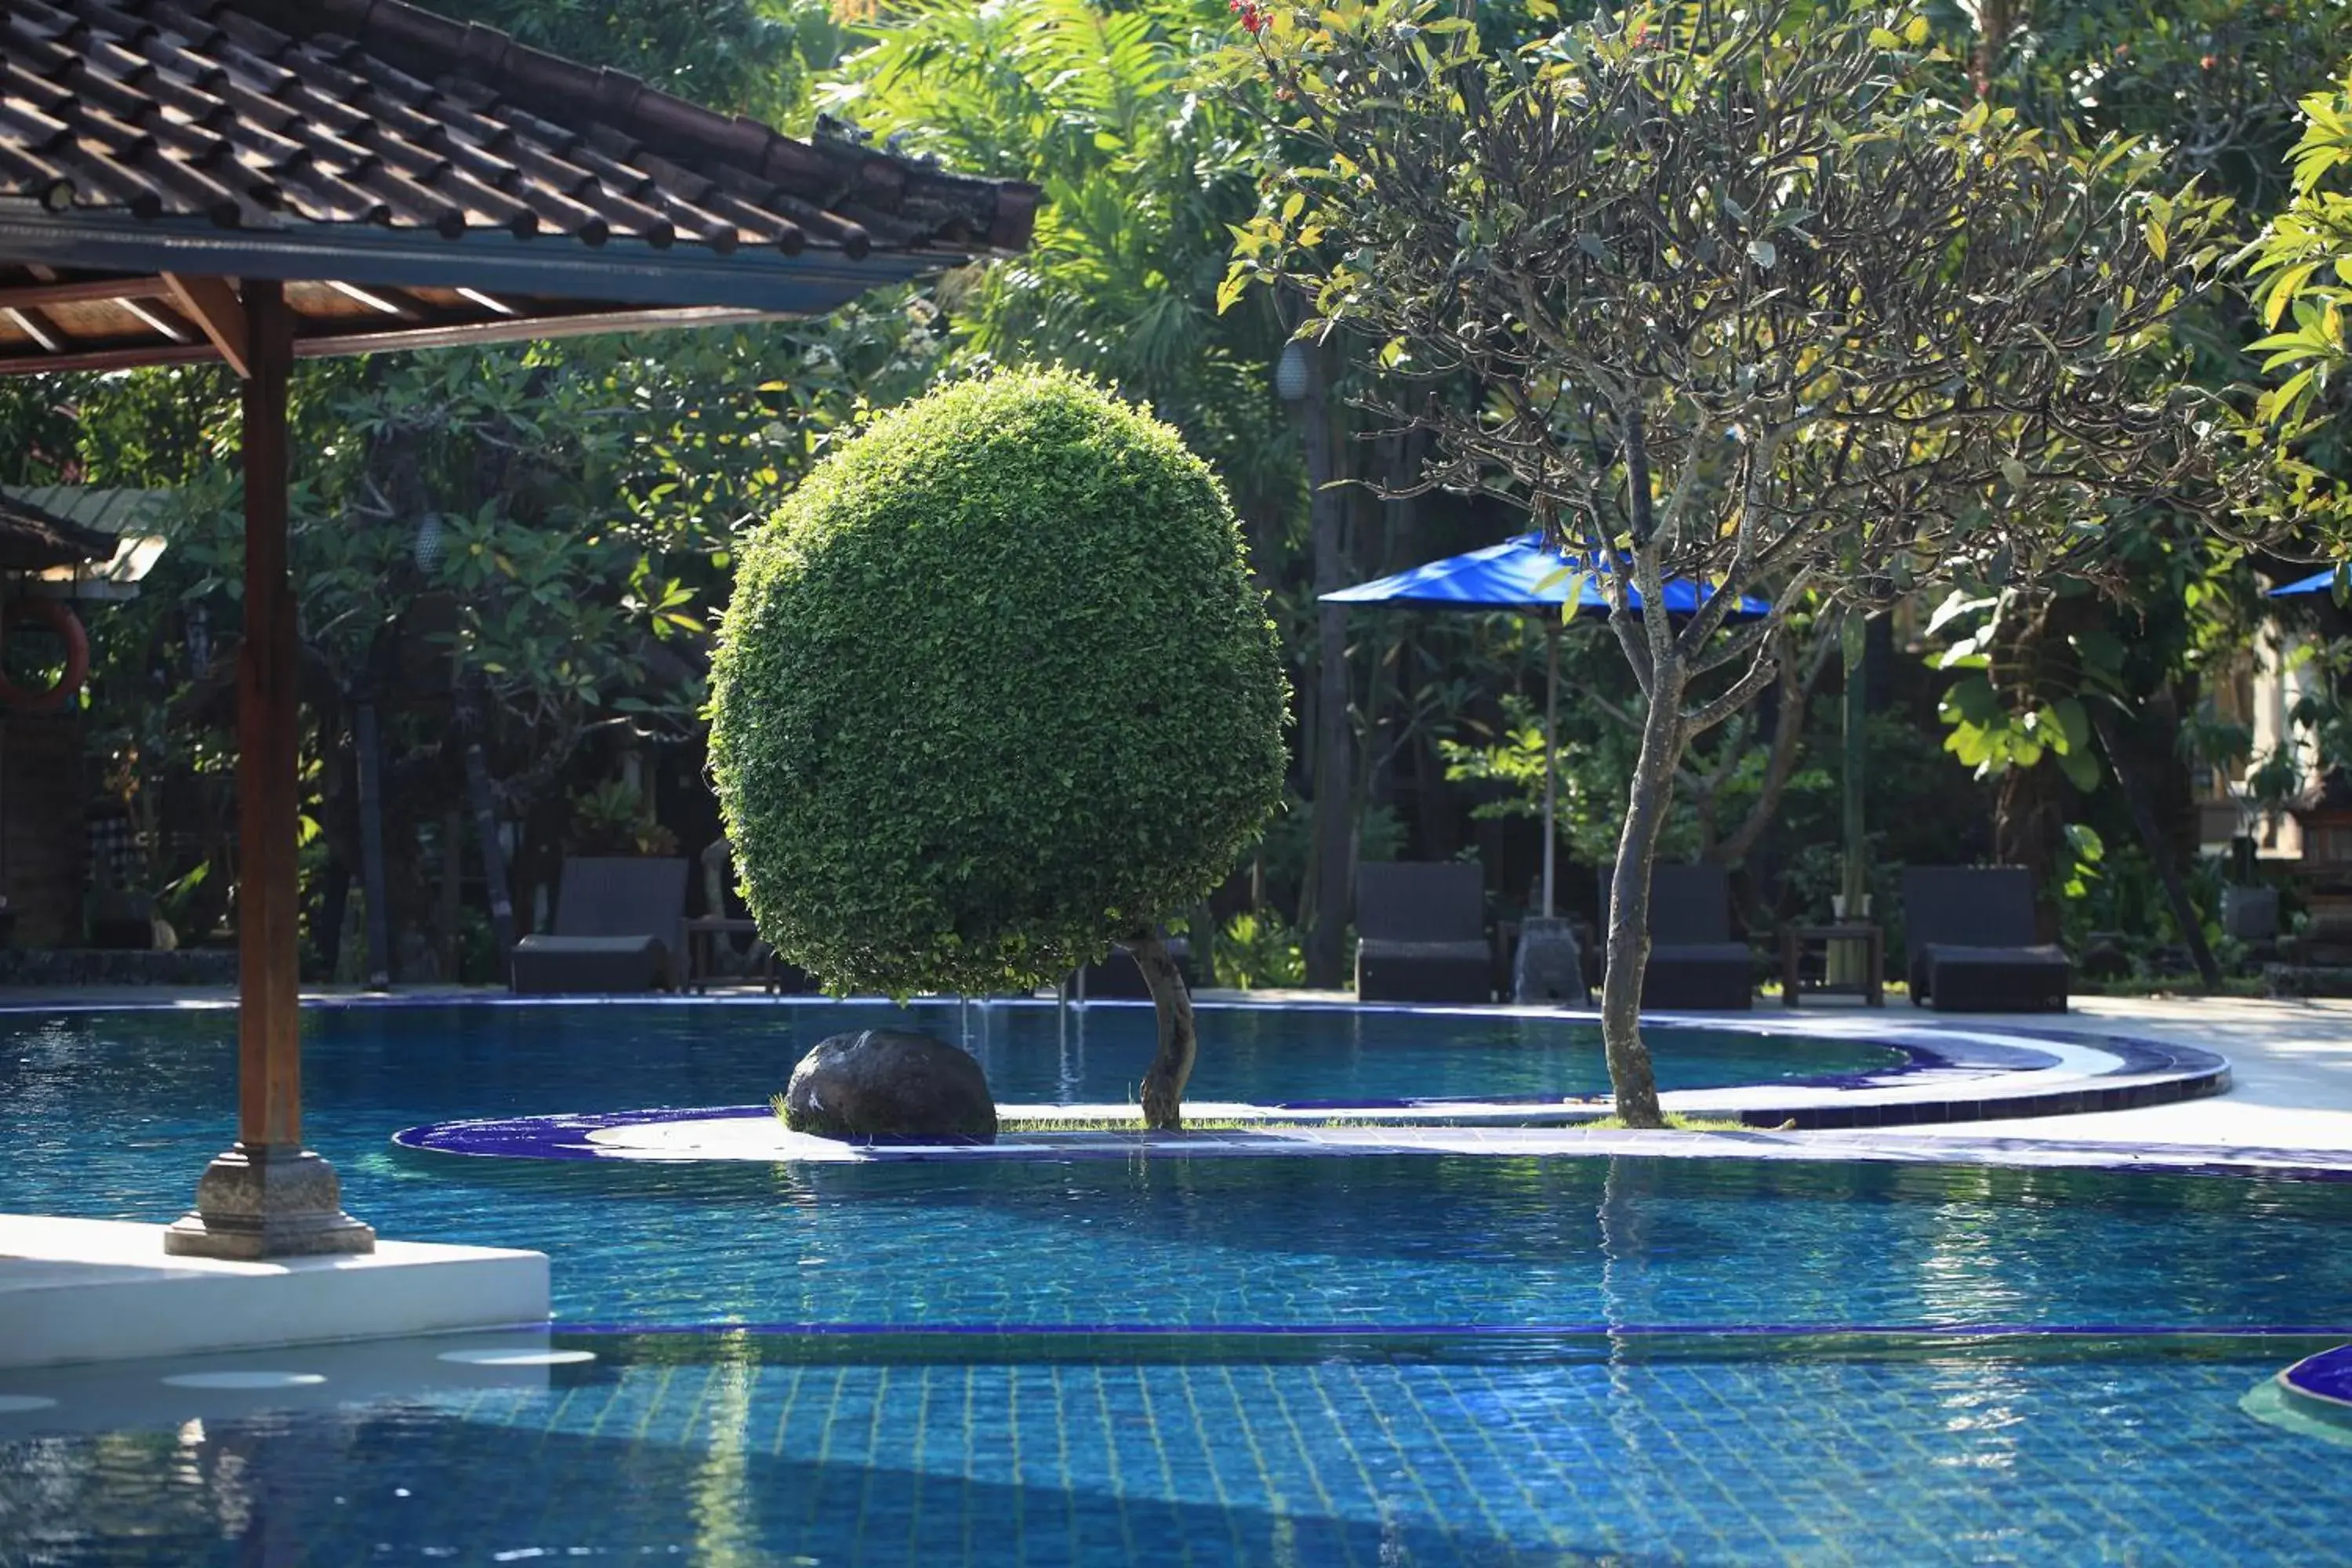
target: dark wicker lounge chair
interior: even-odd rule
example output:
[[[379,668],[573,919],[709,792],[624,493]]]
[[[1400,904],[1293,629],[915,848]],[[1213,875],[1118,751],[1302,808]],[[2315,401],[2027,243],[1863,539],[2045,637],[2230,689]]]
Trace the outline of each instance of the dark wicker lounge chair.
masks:
[[[1366,862],[1358,867],[1356,917],[1359,942],[1356,963],[1356,991],[1362,1001],[1486,1002],[1493,998],[1495,960],[1485,925],[1484,873],[1478,865],[1467,862],[1413,863]]]
[[[1651,949],[1643,978],[1641,1004],[1644,1009],[1751,1010],[1757,963],[1748,944],[1733,937],[1727,870],[1718,865],[1654,865],[1650,897]],[[1603,900],[1606,908],[1607,879],[1603,875]]]
[[[519,994],[614,993],[677,988],[682,973],[688,861],[678,858],[579,858],[565,860],[552,932],[525,936],[510,953],[512,989]]]
[[[2017,867],[1969,868],[1914,867],[1906,869],[1903,880],[1910,994],[1915,1005],[1932,1004],[1939,1010],[1980,1012],[2065,1011],[2071,972],[2067,956],[2060,947],[2037,942],[2031,873]]]

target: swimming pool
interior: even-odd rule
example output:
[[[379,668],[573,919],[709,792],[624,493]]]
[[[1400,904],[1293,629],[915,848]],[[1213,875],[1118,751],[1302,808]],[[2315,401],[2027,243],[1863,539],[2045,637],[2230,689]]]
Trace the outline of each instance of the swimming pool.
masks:
[[[39,1415],[0,1416],[0,1563],[642,1560],[733,1563],[1547,1563],[1626,1560],[2307,1562],[2336,1557],[2352,1518],[2352,1449],[2255,1421],[2238,1402],[2286,1363],[2352,1333],[2352,1189],[2335,1184],[1957,1167],[1447,1157],[710,1167],[450,1160],[388,1149],[391,1131],[431,1117],[749,1099],[788,1068],[792,1044],[745,1045],[722,1007],[313,1012],[312,1141],[341,1167],[351,1207],[391,1236],[541,1247],[554,1257],[559,1342],[595,1355],[538,1391],[457,1391],[112,1434],[37,1434]],[[155,1220],[175,1215],[224,1131],[229,1015],[109,1014],[0,1021],[0,1100],[13,1156],[0,1170],[0,1208]],[[659,1014],[658,1049],[619,1025]]]

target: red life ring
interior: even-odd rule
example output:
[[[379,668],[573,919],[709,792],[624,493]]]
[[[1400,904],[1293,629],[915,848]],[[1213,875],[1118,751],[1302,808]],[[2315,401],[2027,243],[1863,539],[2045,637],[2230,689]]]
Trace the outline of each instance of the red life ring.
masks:
[[[7,606],[8,615],[24,615],[48,626],[65,646],[66,665],[59,681],[46,689],[30,690],[14,684],[0,673],[0,705],[20,713],[44,713],[61,708],[78,694],[89,676],[89,650],[85,628],[71,609],[60,600],[27,596]]]

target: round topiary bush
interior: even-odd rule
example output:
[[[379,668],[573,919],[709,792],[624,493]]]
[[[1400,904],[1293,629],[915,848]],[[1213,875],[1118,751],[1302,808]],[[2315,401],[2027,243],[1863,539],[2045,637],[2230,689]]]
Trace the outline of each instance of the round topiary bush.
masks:
[[[778,952],[835,988],[982,993],[1048,983],[1121,941],[1150,947],[1154,923],[1193,904],[1223,879],[1279,803],[1286,695],[1275,631],[1247,573],[1244,542],[1223,488],[1172,429],[1071,375],[1004,374],[945,388],[880,419],[815,468],[745,551],[713,668],[712,770],[750,907]],[[1177,1021],[1161,994],[1163,1056],[1177,1024],[1190,1069],[1189,1002]]]

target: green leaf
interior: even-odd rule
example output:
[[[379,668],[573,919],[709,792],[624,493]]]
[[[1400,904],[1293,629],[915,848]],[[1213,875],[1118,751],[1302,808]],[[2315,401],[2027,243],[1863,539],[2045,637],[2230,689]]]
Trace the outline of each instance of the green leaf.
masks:
[[[2048,710],[2059,739],[2054,748],[2066,756],[2088,753],[2091,743],[2090,725],[2081,702],[2074,697],[2064,697],[2053,703]]]
[[[2093,628],[2073,636],[2069,640],[2088,668],[2109,674],[2120,671],[2126,656],[2126,645],[2112,633],[2101,628]]]
[[[2317,268],[2318,262],[2313,261],[2288,268],[2273,277],[2265,286],[2263,320],[2265,330],[2274,330],[2296,295]]]
[[[2102,772],[2095,754],[2086,751],[2070,751],[2058,753],[2057,761],[2062,773],[2077,790],[2086,793],[2095,790],[2100,785]]]
[[[2006,719],[2006,710],[1988,678],[1982,675],[1976,675],[1957,681],[1946,695],[1945,700],[1960,718],[1972,724],[1986,726]]]

